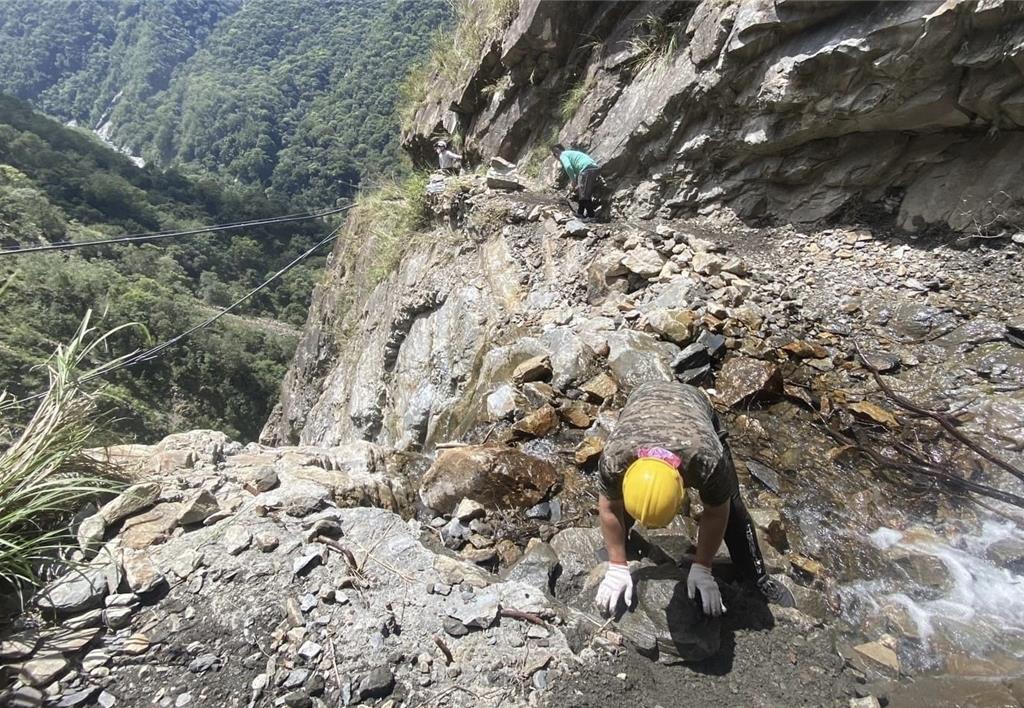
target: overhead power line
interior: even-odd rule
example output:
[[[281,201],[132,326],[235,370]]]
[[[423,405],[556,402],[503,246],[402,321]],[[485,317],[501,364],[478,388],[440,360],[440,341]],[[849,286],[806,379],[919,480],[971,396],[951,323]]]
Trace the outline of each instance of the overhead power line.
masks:
[[[335,228],[331,233],[277,271],[264,281],[230,304],[209,317],[177,335],[143,351],[131,355],[117,365],[80,378],[80,382],[87,382],[99,377],[157,358],[165,350],[198,331],[208,327],[225,315],[229,313],[290,270],[321,247],[336,238],[343,224]],[[46,396],[48,392],[41,392],[18,401],[23,404]],[[356,205],[349,205],[332,211],[336,213],[353,208]]]
[[[251,227],[314,219],[336,214],[349,209],[351,205],[313,213],[293,214],[246,221],[215,225],[193,229],[132,234],[108,239],[84,241],[64,242],[4,250],[0,250],[0,256],[63,250],[131,242],[150,241]]]

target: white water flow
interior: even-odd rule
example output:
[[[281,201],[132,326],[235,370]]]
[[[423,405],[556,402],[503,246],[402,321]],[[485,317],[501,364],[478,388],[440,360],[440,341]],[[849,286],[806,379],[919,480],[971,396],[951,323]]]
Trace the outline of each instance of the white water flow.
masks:
[[[902,578],[890,577],[854,582],[841,589],[842,604],[858,617],[847,617],[861,624],[873,618],[899,618],[906,625],[903,630],[915,640],[905,650],[919,666],[941,669],[945,657],[955,653],[973,657],[1000,656],[1024,661],[1024,577],[999,566],[987,557],[991,545],[1009,540],[1024,542],[1024,533],[1010,522],[985,521],[977,533],[944,538],[923,529],[903,531],[882,527],[870,534],[870,542],[886,555],[906,553],[939,560],[949,578],[946,588],[923,593],[915,592],[919,587]]]
[[[97,124],[92,131],[99,139],[109,147],[126,156],[132,163],[141,168],[146,166],[145,160],[138,156],[134,155],[128,150],[115,144],[111,138],[113,129],[113,125],[110,118],[116,105],[123,96],[123,91],[119,91],[111,100]]]

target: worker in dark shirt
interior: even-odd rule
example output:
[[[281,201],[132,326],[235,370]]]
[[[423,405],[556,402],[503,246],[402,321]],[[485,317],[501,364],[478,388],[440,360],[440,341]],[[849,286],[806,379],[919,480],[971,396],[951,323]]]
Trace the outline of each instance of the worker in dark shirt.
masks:
[[[617,424],[606,443],[599,466],[601,486],[598,512],[608,555],[609,567],[596,595],[596,604],[607,614],[614,615],[620,599],[628,606],[632,603],[633,582],[627,565],[625,541],[634,519],[650,529],[666,526],[678,512],[684,497],[684,486],[698,491],[704,508],[699,523],[696,556],[687,578],[688,595],[692,600],[698,592],[704,613],[715,617],[725,612],[719,588],[711,573],[711,562],[724,539],[731,558],[745,578],[754,582],[768,601],[790,608],[796,604],[790,591],[767,574],[752,521],[741,498],[733,461],[711,402],[701,389],[672,382],[646,382],[633,391],[621,413]]]
[[[552,153],[559,162],[575,189],[578,202],[577,216],[586,219],[597,218],[597,201],[594,197],[600,178],[600,172],[597,163],[588,155],[580,151],[565,149],[561,144],[557,144],[552,147]]]

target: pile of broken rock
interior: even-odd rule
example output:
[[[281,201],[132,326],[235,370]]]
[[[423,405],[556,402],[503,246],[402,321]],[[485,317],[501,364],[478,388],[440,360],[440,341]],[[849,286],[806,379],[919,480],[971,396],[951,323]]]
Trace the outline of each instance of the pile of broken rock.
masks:
[[[411,497],[391,461],[376,446],[363,442],[340,448],[273,448],[233,443],[217,432],[197,431],[169,437],[158,445],[111,448],[103,452],[139,480],[80,522],[75,566],[35,595],[36,612],[21,615],[0,642],[5,688],[0,703],[19,706],[138,705],[254,705],[261,699],[286,706],[435,704],[445,697],[472,697],[475,705],[526,703],[601,646],[617,649],[627,637],[657,655],[661,627],[643,612],[614,632],[588,612],[600,540],[596,529],[565,528],[546,542],[536,538],[507,557],[498,576],[444,548],[438,539],[466,538],[468,549],[500,553],[487,543],[489,510],[483,503],[457,499],[439,531],[395,513],[410,509]],[[717,649],[717,633],[710,627],[681,649],[699,659]],[[539,501],[546,493],[524,488],[522,504]]]

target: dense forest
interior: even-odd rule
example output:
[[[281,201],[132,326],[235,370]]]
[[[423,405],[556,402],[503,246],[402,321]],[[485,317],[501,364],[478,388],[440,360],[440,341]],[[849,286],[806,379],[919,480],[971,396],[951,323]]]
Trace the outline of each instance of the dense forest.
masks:
[[[90,240],[119,235],[248,220],[337,204],[368,178],[401,170],[394,108],[400,81],[450,15],[448,3],[397,0],[0,0],[0,91],[28,102],[0,95],[0,249],[63,240]],[[22,396],[43,388],[46,373],[37,366],[72,335],[88,308],[102,329],[137,321],[111,341],[111,358],[166,340],[239,297],[322,237],[331,225],[318,220],[141,244],[91,247],[56,253],[0,257],[0,387]],[[107,419],[113,431],[147,441],[186,427],[214,427],[244,439],[253,439],[269,413],[326,253],[325,249],[217,324],[153,360],[111,377]],[[95,139],[89,131],[147,163],[143,169]]]
[[[94,310],[94,322],[106,330],[131,321],[141,323],[118,334],[107,353],[112,358],[168,339],[240,296],[324,236],[329,226],[320,219],[142,244],[87,247],[65,252],[0,256],[0,387],[22,396],[44,388],[45,372],[36,367],[73,334],[87,308]],[[124,234],[234,222],[288,213],[295,208],[283,199],[268,199],[256,187],[225,187],[218,180],[188,178],[175,172],[139,168],[83,131],[69,129],[32,111],[25,103],[0,95],[0,249],[65,240],[90,240]],[[242,309],[156,359],[115,375],[110,379],[108,409],[111,428],[147,441],[186,427],[216,427],[244,439],[254,439],[267,416],[296,341],[292,326],[304,322],[310,291],[327,253],[320,253],[248,302]]]
[[[446,2],[411,0],[81,0],[0,0],[0,91],[28,100],[48,114],[98,131],[116,145],[159,166],[176,166],[186,171],[221,175],[315,206],[333,204],[364,177],[393,172],[400,161],[394,108],[399,86],[410,64],[426,50],[437,28],[445,24],[451,10]]]

